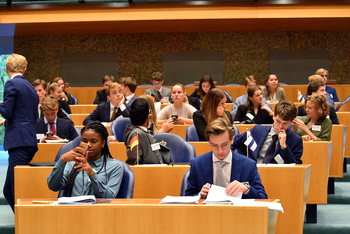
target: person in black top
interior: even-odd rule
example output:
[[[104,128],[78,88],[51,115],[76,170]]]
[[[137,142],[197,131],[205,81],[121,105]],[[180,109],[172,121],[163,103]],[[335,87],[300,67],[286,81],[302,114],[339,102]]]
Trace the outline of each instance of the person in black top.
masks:
[[[66,113],[71,114],[71,110],[67,102],[62,100],[63,91],[61,86],[57,83],[52,83],[48,88],[48,95],[50,94],[54,95],[57,99],[59,103],[59,108],[65,111]]]
[[[244,124],[245,123],[268,124],[272,124],[273,122],[273,112],[269,107],[269,106],[263,103],[263,95],[261,89],[257,86],[254,85],[248,88],[248,98],[246,103],[240,106],[239,107],[238,109],[234,120]]]
[[[107,102],[108,100],[106,91],[108,90],[108,86],[113,82],[115,82],[115,80],[114,76],[110,75],[105,75],[103,79],[102,80],[103,85],[104,89],[102,90],[98,90],[95,98],[93,104],[100,104],[104,102]]]
[[[53,82],[58,83],[61,87],[63,92],[62,93],[62,100],[66,101],[70,106],[71,104],[72,106],[73,102],[72,94],[71,94],[67,92],[66,93],[65,86],[65,82],[62,77],[56,77],[53,81]]]

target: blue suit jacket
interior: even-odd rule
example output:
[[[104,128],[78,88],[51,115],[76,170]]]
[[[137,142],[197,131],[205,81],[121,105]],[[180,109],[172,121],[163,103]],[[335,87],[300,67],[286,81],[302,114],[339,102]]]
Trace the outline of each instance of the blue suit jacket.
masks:
[[[137,99],[136,95],[134,95],[126,105],[126,103],[124,104],[128,107],[130,107],[133,102]]]
[[[303,142],[300,136],[295,133],[288,128],[286,132],[287,136],[286,141],[287,147],[283,150],[278,142],[278,144],[274,154],[274,156],[278,154],[282,157],[285,163],[292,163],[301,164],[302,162],[301,158],[303,151]],[[249,158],[250,158],[256,161],[259,154],[261,150],[267,136],[272,126],[255,125],[251,130],[251,134],[255,141],[257,145],[257,147],[254,152],[249,148]],[[245,133],[238,135],[234,138],[233,149],[237,149],[239,153],[246,153],[246,147],[244,144],[247,138],[247,133]],[[278,163],[274,159],[269,163]]]
[[[326,89],[325,89],[327,93],[333,101],[334,102],[339,102],[339,99],[336,92],[336,89],[332,87],[326,86]]]
[[[88,116],[87,116],[83,122],[83,125],[85,125],[90,122],[96,121],[101,122],[110,122],[110,102],[105,102],[100,104],[99,104],[93,112]],[[119,107],[118,110],[116,114],[116,118],[117,118],[122,115],[124,117],[129,117],[129,112],[127,107],[123,112]]]
[[[74,126],[70,120],[65,119],[57,117],[56,128],[56,135],[63,139],[67,139],[70,141],[74,140],[78,135],[78,134]],[[47,124],[45,124],[44,118],[41,118],[37,120],[36,125],[36,133],[39,134],[44,134],[47,132],[48,128],[47,129]]]
[[[231,182],[235,180],[242,182],[249,182],[250,186],[250,192],[246,195],[243,194],[242,198],[249,198],[264,199],[268,197],[261,182],[260,176],[258,170],[254,161],[244,156],[232,152]],[[191,164],[190,173],[188,179],[188,186],[186,190],[186,196],[196,195],[200,192],[202,188],[206,183],[213,184],[213,172],[212,151],[202,155],[191,160]]]
[[[4,149],[6,150],[17,147],[32,146],[37,148],[37,143],[35,131],[36,120],[38,113],[38,108],[39,98],[33,86],[22,76],[16,76],[5,84],[4,93],[4,98],[2,103],[0,103],[0,114],[6,119],[5,128]]]

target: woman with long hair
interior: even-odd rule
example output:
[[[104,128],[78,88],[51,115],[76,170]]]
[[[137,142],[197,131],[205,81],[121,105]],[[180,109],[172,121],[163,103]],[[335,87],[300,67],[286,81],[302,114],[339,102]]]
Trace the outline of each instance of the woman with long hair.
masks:
[[[173,121],[164,121],[161,128],[159,126],[157,122],[157,115],[154,104],[154,99],[151,97],[153,96],[142,94],[144,95],[139,96],[139,98],[143,98],[147,100],[149,107],[151,111],[151,115],[150,122],[153,126],[153,132],[156,133],[169,132],[173,129],[174,125]],[[152,126],[148,126],[151,128],[152,128]]]
[[[65,87],[65,82],[62,77],[57,77],[55,78],[54,78],[53,82],[58,83],[61,87],[63,92],[62,95],[62,100],[66,101],[69,105],[72,105],[73,104],[72,99],[72,95],[70,93],[66,92]]]
[[[215,88],[209,91],[205,97],[201,105],[201,109],[193,113],[193,119],[200,141],[206,141],[205,134],[205,129],[208,124],[215,119],[220,117],[224,118],[232,123],[233,122],[232,117],[229,111],[225,110],[226,104],[226,95],[221,89]]]
[[[283,100],[287,100],[286,97],[285,93],[283,88],[279,87],[278,82],[278,78],[276,74],[270,74],[266,76],[265,81],[265,85],[260,87],[262,91],[264,98],[269,102],[279,102]]]
[[[215,87],[213,80],[211,76],[206,75],[202,77],[199,84],[199,87],[195,89],[195,91],[189,96],[192,97],[196,97],[203,101],[205,96],[208,92],[210,90]]]
[[[239,121],[241,123],[246,123],[267,124],[272,124],[273,122],[273,112],[270,108],[270,107],[263,103],[263,97],[261,89],[258,86],[254,85],[248,88],[248,98],[245,104],[241,105],[238,109],[235,117],[235,121]]]
[[[324,95],[317,94],[313,94],[307,97],[305,101],[305,110],[308,116],[304,116],[299,119],[295,118],[292,123],[293,125],[293,131],[299,135],[303,137],[303,136],[308,135],[310,140],[317,141],[329,141],[331,137],[332,127],[332,123],[330,119],[326,118],[329,114],[330,107]]]
[[[66,113],[71,114],[71,110],[67,102],[66,102],[62,100],[63,94],[62,88],[61,85],[55,82],[54,82],[50,84],[47,91],[47,95],[49,95],[51,94],[56,97],[59,103],[59,108],[64,110]]]
[[[123,167],[119,161],[113,159],[110,153],[107,142],[108,132],[106,128],[99,122],[89,122],[81,131],[82,142],[88,145],[87,151],[83,154],[78,151],[84,151],[83,147],[78,147],[62,155],[58,161],[47,179],[47,182],[50,189],[54,191],[65,190],[64,196],[70,196],[93,195],[97,198],[115,198],[118,193],[121,183],[123,175]]]

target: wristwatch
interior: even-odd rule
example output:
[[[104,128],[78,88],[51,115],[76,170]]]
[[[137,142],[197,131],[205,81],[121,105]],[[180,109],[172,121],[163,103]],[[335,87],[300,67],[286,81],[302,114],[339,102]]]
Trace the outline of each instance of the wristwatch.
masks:
[[[250,189],[250,187],[249,182],[243,182],[242,184],[246,186],[247,187],[247,191],[243,193],[245,194],[245,195],[249,193]]]
[[[91,169],[93,170],[87,175],[90,177],[96,173],[96,170],[95,169]]]

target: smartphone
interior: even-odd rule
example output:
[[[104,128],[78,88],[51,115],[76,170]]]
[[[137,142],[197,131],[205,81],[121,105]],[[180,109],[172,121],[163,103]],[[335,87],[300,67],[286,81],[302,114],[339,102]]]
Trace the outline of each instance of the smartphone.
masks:
[[[77,152],[82,154],[85,155],[88,148],[88,144],[84,142],[80,142],[79,145],[79,147],[83,148],[85,150],[78,150]]]
[[[178,119],[178,115],[172,115],[173,122],[174,121],[177,119]]]
[[[51,132],[46,132],[45,136],[50,137],[54,136],[53,135],[53,133]]]

